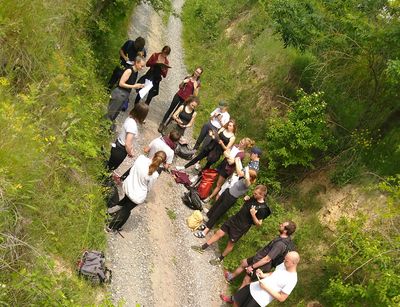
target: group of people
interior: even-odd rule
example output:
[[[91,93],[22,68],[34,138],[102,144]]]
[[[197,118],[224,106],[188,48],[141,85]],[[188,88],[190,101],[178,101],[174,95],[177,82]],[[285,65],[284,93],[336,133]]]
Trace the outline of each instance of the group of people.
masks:
[[[170,46],[164,46],[160,52],[153,53],[146,62],[145,40],[139,36],[135,41],[129,40],[120,48],[121,67],[115,69],[109,82],[111,97],[108,107],[107,118],[114,122],[120,112],[127,108],[132,89],[139,91],[149,79],[154,85],[144,98],[137,93],[134,102],[134,106],[122,126],[115,142],[112,146],[107,168],[111,172],[115,171],[128,156],[136,158],[129,170],[122,176],[114,174],[113,179],[122,186],[124,197],[109,206],[111,220],[107,227],[108,232],[119,232],[128,219],[133,208],[145,202],[148,193],[163,170],[171,170],[176,146],[188,127],[193,126],[197,114],[196,110],[200,102],[198,96],[201,85],[200,78],[203,70],[199,65],[192,74],[183,79],[158,127],[158,131],[161,135],[150,142],[144,149],[144,154],[135,155],[139,126],[145,122],[151,100],[158,95],[160,82],[166,77],[170,67],[168,57],[171,51]],[[203,200],[206,205],[214,204],[206,211],[205,221],[193,235],[197,238],[203,239],[239,198],[244,197],[244,203],[239,211],[224,222],[220,228],[202,245],[191,246],[193,250],[202,253],[210,246],[226,235],[229,239],[225,249],[219,257],[209,262],[214,265],[220,264],[231,251],[239,240],[254,225],[259,228],[272,211],[266,202],[267,189],[266,185],[256,185],[251,196],[245,195],[255,185],[260,166],[261,150],[251,138],[245,137],[237,141],[237,126],[235,120],[230,117],[228,102],[220,101],[217,107],[211,112],[209,121],[203,124],[199,135],[193,148],[197,153],[189,162],[182,166],[175,166],[176,170],[181,171],[193,167],[204,170],[211,168],[219,161],[215,169],[219,174],[214,188],[209,196]],[[293,289],[297,281],[296,267],[300,258],[290,237],[296,231],[296,224],[291,221],[284,221],[279,228],[279,236],[273,240],[253,256],[242,260],[237,269],[232,272],[224,271],[224,277],[228,283],[243,273],[244,277],[239,292],[232,296],[220,295],[221,299],[236,306],[265,306],[274,299],[284,301]],[[145,66],[150,67],[138,80],[138,74]],[[246,156],[251,157],[247,165],[243,165]]]

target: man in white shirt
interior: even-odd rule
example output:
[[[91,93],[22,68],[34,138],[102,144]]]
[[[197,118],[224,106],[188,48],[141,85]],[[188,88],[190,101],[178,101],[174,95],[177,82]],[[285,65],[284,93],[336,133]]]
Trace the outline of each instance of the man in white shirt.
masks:
[[[283,263],[277,266],[274,272],[265,274],[260,270],[255,271],[260,281],[254,282],[242,288],[232,297],[226,296],[221,294],[220,296],[222,300],[228,303],[233,303],[233,306],[240,307],[261,307],[266,306],[275,299],[283,303],[288,297],[296,285],[297,283],[297,266],[300,260],[299,254],[293,250],[286,255]]]
[[[219,105],[212,113],[211,111],[210,121],[203,125],[198,138],[193,149],[197,150],[200,146],[204,139],[206,138],[204,145],[209,143],[207,142],[211,141],[207,137],[210,129],[211,130],[217,131],[227,123],[230,119],[230,115],[228,112],[228,104],[224,101],[220,101]]]
[[[169,168],[172,163],[174,156],[174,151],[176,147],[176,144],[179,140],[181,136],[178,131],[174,130],[170,132],[169,136],[167,136],[159,137],[151,141],[149,145],[144,148],[145,153],[147,153],[148,157],[148,158],[152,159],[155,153],[159,151],[163,151],[166,153],[167,157],[166,162],[164,165],[165,168]]]

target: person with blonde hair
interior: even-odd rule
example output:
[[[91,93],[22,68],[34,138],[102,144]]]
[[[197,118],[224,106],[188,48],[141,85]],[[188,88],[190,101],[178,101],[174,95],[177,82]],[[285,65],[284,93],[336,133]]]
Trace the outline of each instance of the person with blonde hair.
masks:
[[[124,198],[117,204],[121,209],[116,212],[112,220],[106,230],[109,231],[119,231],[129,217],[132,209],[138,205],[143,203],[157,178],[160,176],[160,166],[166,162],[166,153],[163,151],[157,151],[151,159],[141,154],[136,160],[130,170],[128,177],[123,181],[123,190],[125,194]]]

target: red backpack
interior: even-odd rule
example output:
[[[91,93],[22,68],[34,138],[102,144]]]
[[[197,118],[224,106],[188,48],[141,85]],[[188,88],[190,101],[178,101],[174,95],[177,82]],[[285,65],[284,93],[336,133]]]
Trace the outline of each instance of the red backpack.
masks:
[[[212,187],[215,181],[218,176],[218,174],[217,170],[213,169],[205,169],[202,173],[201,177],[201,181],[198,187],[198,193],[201,199],[203,199],[209,196]]]

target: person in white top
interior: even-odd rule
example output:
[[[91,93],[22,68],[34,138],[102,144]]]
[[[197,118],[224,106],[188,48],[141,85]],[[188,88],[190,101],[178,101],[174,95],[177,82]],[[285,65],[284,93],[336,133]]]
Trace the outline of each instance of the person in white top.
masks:
[[[165,168],[169,168],[172,163],[174,156],[174,151],[176,147],[176,145],[179,140],[181,136],[179,132],[175,130],[174,130],[170,132],[169,136],[165,136],[156,138],[150,142],[150,144],[144,148],[144,152],[147,153],[148,158],[152,159],[155,153],[159,151],[164,151],[166,154],[166,163],[164,164]]]
[[[106,230],[109,231],[119,231],[129,217],[132,209],[138,205],[143,203],[157,178],[159,177],[159,168],[166,160],[166,154],[162,151],[157,151],[151,159],[143,155],[141,155],[137,158],[132,167],[127,178],[123,181],[123,190],[125,194],[124,198],[116,205],[122,208],[116,212],[112,220]]]
[[[292,251],[286,255],[283,263],[277,266],[274,272],[264,274],[259,268],[256,272],[259,281],[254,282],[240,289],[232,298],[221,294],[220,296],[222,300],[228,303],[233,303],[233,306],[240,307],[261,307],[266,306],[275,299],[283,303],[288,297],[295,287],[297,283],[297,266],[300,260],[299,253]]]
[[[210,121],[203,125],[201,129],[200,134],[193,148],[193,149],[197,150],[200,146],[206,137],[207,138],[203,146],[209,143],[210,139],[208,136],[209,130],[213,130],[216,132],[228,123],[230,119],[230,115],[228,112],[228,104],[224,101],[220,101],[219,105],[210,115]]]
[[[120,133],[116,141],[112,146],[111,153],[107,166],[110,171],[115,170],[123,162],[127,155],[132,158],[134,154],[134,139],[138,137],[138,130],[137,123],[142,124],[147,115],[149,108],[149,106],[144,103],[139,103],[130,111],[129,115],[125,121],[123,125]]]

